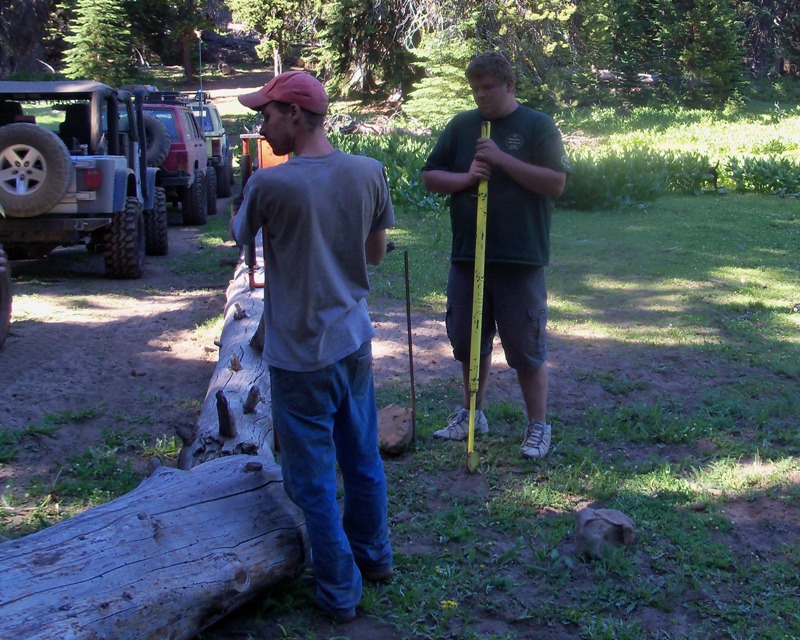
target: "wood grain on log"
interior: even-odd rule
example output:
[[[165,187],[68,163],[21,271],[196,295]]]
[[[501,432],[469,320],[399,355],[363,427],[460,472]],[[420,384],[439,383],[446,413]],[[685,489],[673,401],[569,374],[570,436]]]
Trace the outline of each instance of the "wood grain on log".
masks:
[[[190,471],[160,467],[133,492],[29,536],[0,544],[0,638],[33,640],[100,639],[115,640],[188,639],[265,588],[295,576],[305,564],[307,551],[302,512],[285,496],[279,468],[270,457],[229,456],[205,463]]]

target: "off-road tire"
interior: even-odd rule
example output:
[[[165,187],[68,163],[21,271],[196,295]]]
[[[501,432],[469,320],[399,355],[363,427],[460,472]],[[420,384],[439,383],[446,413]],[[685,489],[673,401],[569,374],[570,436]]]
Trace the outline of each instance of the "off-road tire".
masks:
[[[11,320],[12,302],[11,275],[10,265],[6,262],[5,266],[0,266],[0,347],[2,347],[8,334]],[[7,257],[2,245],[0,245],[0,263]]]
[[[144,218],[140,203],[136,197],[127,197],[124,210],[113,214],[112,221],[105,233],[104,244],[104,254],[106,273],[109,277],[120,279],[138,279],[143,275],[145,262],[145,227]]]
[[[74,168],[67,148],[58,136],[44,127],[30,123],[13,123],[0,128],[0,203],[9,217],[32,217],[46,212],[58,203],[64,195],[74,175]]]
[[[192,185],[184,190],[182,204],[183,224],[201,226],[207,224],[207,196],[204,176],[196,172]]]
[[[167,202],[165,189],[162,187],[155,187],[154,202],[153,209],[144,211],[145,233],[145,249],[147,255],[160,256],[168,255],[169,247]]]
[[[161,166],[169,154],[170,148],[170,137],[167,129],[163,122],[153,115],[145,113],[143,119],[146,141],[146,157],[147,165],[153,167],[157,167]]]
[[[229,197],[232,192],[233,177],[232,160],[230,156],[229,156],[226,162],[216,167],[217,177],[217,196],[221,198]]]
[[[212,167],[208,165],[206,174],[207,198],[207,214],[210,216],[217,214],[217,187],[218,187],[216,170]]]

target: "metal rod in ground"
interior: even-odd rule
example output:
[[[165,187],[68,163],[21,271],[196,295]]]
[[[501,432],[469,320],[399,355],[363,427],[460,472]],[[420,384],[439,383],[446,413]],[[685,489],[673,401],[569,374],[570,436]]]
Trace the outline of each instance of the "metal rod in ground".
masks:
[[[412,420],[412,434],[411,443],[414,443],[416,438],[416,409],[415,386],[412,339],[410,294],[409,273],[408,250],[404,250],[404,266],[405,286],[408,347],[410,374],[411,402]]]

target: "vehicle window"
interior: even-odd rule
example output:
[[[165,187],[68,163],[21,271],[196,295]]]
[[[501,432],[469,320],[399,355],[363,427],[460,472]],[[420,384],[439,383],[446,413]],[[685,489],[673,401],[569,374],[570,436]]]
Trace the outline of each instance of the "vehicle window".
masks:
[[[174,118],[174,113],[170,110],[164,110],[146,109],[145,112],[157,117],[165,126],[169,134],[170,140],[175,141],[179,140],[179,137],[177,129],[177,124]]]
[[[193,115],[189,112],[182,111],[180,115],[187,133],[187,138],[195,138],[195,139],[200,137],[198,127]]]
[[[202,115],[197,111],[194,112],[195,119],[199,126],[206,132],[214,132],[214,124],[210,112],[205,108]]]
[[[118,107],[119,111],[119,128],[120,132],[130,132],[130,120],[127,106],[124,102],[120,102]],[[104,112],[102,117],[104,123],[103,130],[107,131],[105,124],[108,115]]]

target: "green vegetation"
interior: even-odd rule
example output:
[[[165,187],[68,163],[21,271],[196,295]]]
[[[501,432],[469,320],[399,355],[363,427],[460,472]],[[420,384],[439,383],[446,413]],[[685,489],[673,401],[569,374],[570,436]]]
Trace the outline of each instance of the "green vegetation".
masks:
[[[729,191],[741,193],[764,193],[787,197],[800,197],[800,146],[794,141],[800,138],[800,107],[777,111],[762,110],[756,102],[751,109],[726,116],[705,110],[633,108],[624,119],[612,109],[598,110],[576,109],[564,112],[558,119],[574,169],[563,196],[555,206],[587,210],[643,206],[668,193],[721,195]],[[394,202],[405,210],[437,215],[446,213],[445,201],[430,194],[422,185],[421,170],[436,138],[394,133],[382,136],[332,134],[334,143],[348,151],[380,158],[386,164]]]
[[[731,194],[711,197],[669,196],[644,209],[554,212],[554,261],[550,268],[552,381],[554,450],[543,462],[518,458],[521,407],[487,397],[491,434],[475,444],[482,463],[476,476],[466,474],[464,443],[443,443],[430,437],[460,400],[457,370],[417,386],[418,445],[404,458],[386,461],[397,574],[391,586],[366,588],[363,611],[395,628],[399,638],[534,638],[542,628],[555,637],[630,639],[785,638],[800,634],[795,522],[800,512],[800,438],[795,425],[800,408],[799,277],[794,266],[800,223],[795,199]],[[438,219],[403,210],[391,238],[409,254],[414,305],[441,313],[448,244],[436,241]],[[586,505],[619,509],[634,520],[638,534],[632,548],[593,562],[574,555],[573,514]],[[302,581],[269,595],[261,605],[262,625],[297,638],[319,638],[312,588]],[[372,274],[380,295],[402,301],[402,257],[396,251]],[[408,403],[407,385],[398,383],[379,389],[379,405]],[[572,401],[561,397],[569,387],[580,395]]]
[[[53,477],[36,479],[27,487],[6,486],[0,496],[0,533],[15,537],[27,535],[132,491],[142,481],[141,461],[156,458],[163,460],[176,460],[181,445],[175,437],[161,436],[151,441],[129,426],[121,429],[103,429],[102,442],[68,458]],[[5,430],[0,431],[1,465],[13,465],[20,454],[17,444],[41,436],[56,437],[60,426],[87,422],[105,413],[105,407],[93,407],[80,412],[65,411],[57,415],[46,415],[41,424],[34,425],[21,432]],[[138,420],[116,416],[120,424],[135,424]],[[12,489],[24,489],[24,496]]]
[[[228,280],[238,257],[225,243],[230,241],[230,236],[228,228],[229,219],[229,212],[220,210],[219,215],[209,217],[207,225],[203,227],[203,232],[197,244],[197,250],[189,254],[182,255],[170,260],[172,271],[178,275],[190,274],[201,274],[209,278],[209,282],[223,283]],[[180,220],[181,214],[173,210],[171,214]]]
[[[75,14],[70,35],[64,38],[72,46],[66,52],[64,58],[64,74],[67,78],[76,79],[90,78],[115,86],[132,80],[135,75],[135,67],[129,52],[129,43],[131,39],[131,32],[127,24],[127,16],[123,6],[115,0],[76,0],[74,7]]]

